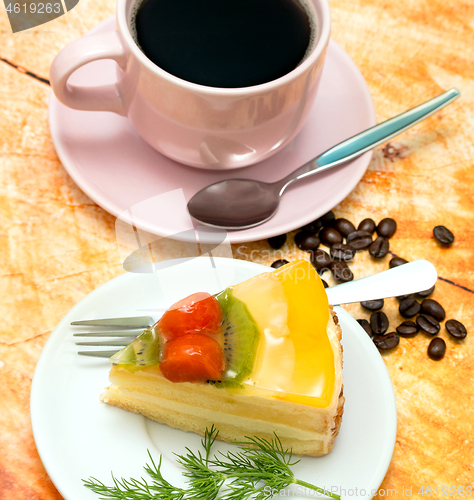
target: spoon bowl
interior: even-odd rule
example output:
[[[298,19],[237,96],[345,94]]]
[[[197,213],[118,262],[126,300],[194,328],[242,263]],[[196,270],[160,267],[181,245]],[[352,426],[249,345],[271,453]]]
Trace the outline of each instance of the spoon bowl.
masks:
[[[276,185],[249,179],[230,179],[210,185],[198,192],[188,203],[188,211],[196,220],[203,221],[208,225],[230,229],[244,229],[253,227],[262,223],[271,218],[278,209],[280,198]]]

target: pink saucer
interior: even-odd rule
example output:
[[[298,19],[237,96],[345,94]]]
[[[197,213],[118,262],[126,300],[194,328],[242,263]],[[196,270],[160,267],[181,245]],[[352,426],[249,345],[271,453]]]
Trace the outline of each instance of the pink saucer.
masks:
[[[179,164],[158,153],[140,138],[126,118],[107,112],[77,111],[62,105],[51,92],[49,107],[49,119],[52,138],[61,162],[79,187],[93,200],[105,210],[118,217],[131,208],[142,205],[147,200],[161,194],[182,189],[186,201],[202,188],[216,181],[228,178],[253,178],[270,182],[278,180],[335,144],[375,124],[375,111],[367,84],[353,61],[335,42],[331,40],[316,101],[303,129],[291,143],[272,157],[258,164],[240,169],[220,172],[203,170]],[[324,214],[345,198],[355,187],[367,169],[372,153],[368,152],[355,160],[297,183],[286,191],[277,214],[265,224],[246,230],[229,232],[228,239],[232,244],[267,238],[296,229]],[[170,214],[160,210],[135,210],[134,223],[139,228],[160,236],[169,236],[191,228],[192,224],[183,203],[179,213]],[[72,78],[73,83],[85,85],[111,83],[115,80],[115,62],[107,60],[92,63],[75,72]],[[91,33],[115,30],[115,17],[110,17],[93,29]]]

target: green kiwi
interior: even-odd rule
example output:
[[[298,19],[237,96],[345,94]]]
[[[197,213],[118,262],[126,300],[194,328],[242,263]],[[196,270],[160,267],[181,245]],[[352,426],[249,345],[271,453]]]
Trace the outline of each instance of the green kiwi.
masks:
[[[227,362],[226,380],[222,381],[222,385],[226,385],[242,381],[249,377],[253,369],[260,339],[260,332],[245,303],[233,296],[231,289],[227,289],[215,296],[220,303],[223,313],[223,320],[224,350]]]
[[[161,343],[160,335],[158,329],[153,328],[146,329],[127,346],[112,356],[110,359],[113,365],[117,365],[132,370],[140,369],[149,366],[153,366],[158,364],[160,359]]]

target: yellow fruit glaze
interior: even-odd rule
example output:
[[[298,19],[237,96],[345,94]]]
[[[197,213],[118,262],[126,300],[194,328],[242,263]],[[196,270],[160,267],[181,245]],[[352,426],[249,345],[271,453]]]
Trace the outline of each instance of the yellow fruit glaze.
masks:
[[[254,370],[248,383],[258,388],[270,390],[276,398],[322,408],[327,407],[331,401],[335,379],[334,354],[327,333],[329,312],[327,296],[321,280],[312,265],[306,261],[298,261],[286,265],[272,272],[261,274],[232,288],[234,296],[244,302],[252,315],[263,335],[257,354]]]

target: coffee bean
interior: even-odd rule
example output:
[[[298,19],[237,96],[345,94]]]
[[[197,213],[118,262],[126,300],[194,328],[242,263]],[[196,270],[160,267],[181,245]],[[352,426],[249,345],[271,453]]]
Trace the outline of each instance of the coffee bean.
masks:
[[[421,304],[421,308],[422,312],[427,314],[433,317],[438,321],[442,321],[445,319],[446,315],[444,308],[436,301],[432,299],[424,299]]]
[[[322,227],[334,227],[335,219],[336,219],[334,214],[331,210],[319,218],[320,221],[322,225]]]
[[[352,222],[344,218],[338,218],[340,219],[336,219],[334,226],[336,230],[340,233],[345,237],[347,237],[350,233],[355,231],[355,227]]]
[[[368,310],[373,311],[377,311],[383,308],[384,304],[384,299],[378,299],[374,300],[371,300],[363,301],[359,304],[363,307]]]
[[[371,314],[370,319],[370,323],[372,331],[376,335],[383,335],[387,330],[389,326],[389,321],[387,316],[383,311],[378,311]]]
[[[436,226],[433,230],[434,237],[435,237],[438,242],[444,245],[451,245],[454,241],[454,236],[452,232],[444,226]]]
[[[325,289],[329,287],[328,283],[324,280],[323,279],[321,280],[323,284]]]
[[[386,218],[379,222],[379,223],[376,230],[378,235],[387,238],[391,238],[395,233],[397,229],[397,224],[395,220],[391,218]]]
[[[336,216],[335,216],[333,211],[329,209],[329,212],[323,215],[319,218],[323,227],[334,227],[334,223],[336,222]]]
[[[284,265],[289,263],[290,262],[284,259],[279,259],[281,260],[277,260],[271,264],[271,267],[276,269],[283,266]]]
[[[347,244],[351,245],[355,250],[361,250],[369,247],[372,243],[372,237],[371,233],[364,231],[354,231],[348,235],[346,239]]]
[[[269,238],[268,241],[269,245],[274,249],[280,249],[285,243],[287,238],[287,234],[283,234],[273,237]]]
[[[410,294],[405,294],[407,295],[402,295],[395,297],[400,301],[402,301],[408,298],[412,297],[412,295]]]
[[[365,219],[359,223],[357,230],[361,231],[365,231],[370,233],[373,234],[376,228],[376,224],[371,218],[367,218]]]
[[[298,248],[305,251],[310,251],[315,250],[319,247],[320,243],[320,239],[314,234],[307,231],[301,231],[295,235],[294,240]]]
[[[398,257],[393,257],[390,261],[389,263],[389,267],[392,268],[397,267],[404,264],[408,263],[408,261],[402,258]]]
[[[399,306],[399,311],[401,315],[406,318],[412,317],[419,313],[421,308],[420,303],[413,298],[407,298],[402,300]]]
[[[440,330],[440,325],[438,321],[434,318],[427,314],[421,314],[416,318],[416,322],[418,326],[422,331],[431,335],[436,335]]]
[[[397,332],[400,336],[405,337],[411,337],[415,336],[418,332],[419,330],[417,325],[412,321],[403,321],[396,329]]]
[[[310,261],[320,275],[328,269],[329,271],[332,260],[328,253],[321,249],[317,249],[311,253]]]
[[[330,268],[335,280],[341,283],[352,281],[354,277],[352,272],[345,262],[341,261],[332,261]]]
[[[355,255],[355,251],[353,247],[349,245],[341,243],[335,243],[330,250],[330,254],[333,259],[346,261],[350,261]]]
[[[460,322],[456,320],[452,319],[451,319],[447,321],[446,320],[445,326],[449,334],[454,338],[459,340],[464,339],[467,335],[467,330],[465,326]]]
[[[301,230],[308,231],[314,233],[316,233],[321,229],[322,225],[321,220],[319,219],[317,219],[313,221],[300,228]]]
[[[389,350],[394,348],[398,346],[399,342],[399,337],[396,332],[392,332],[387,334],[379,336],[374,336],[373,341],[374,343],[379,350]]]
[[[373,337],[373,333],[369,322],[365,319],[357,319],[357,321],[366,332],[371,338]]]
[[[433,287],[424,291],[417,292],[416,295],[423,298],[427,297],[433,293],[435,289],[435,285],[433,285]]]
[[[387,238],[378,236],[369,247],[369,253],[375,258],[383,258],[389,251],[389,241]]]
[[[428,355],[431,359],[436,360],[441,360],[444,356],[446,352],[446,345],[445,341],[441,338],[437,337],[437,338],[432,339],[428,347]]]
[[[335,229],[330,227],[325,227],[320,231],[319,235],[320,239],[321,239],[322,243],[329,247],[336,243],[342,243],[343,239],[342,235]]]

